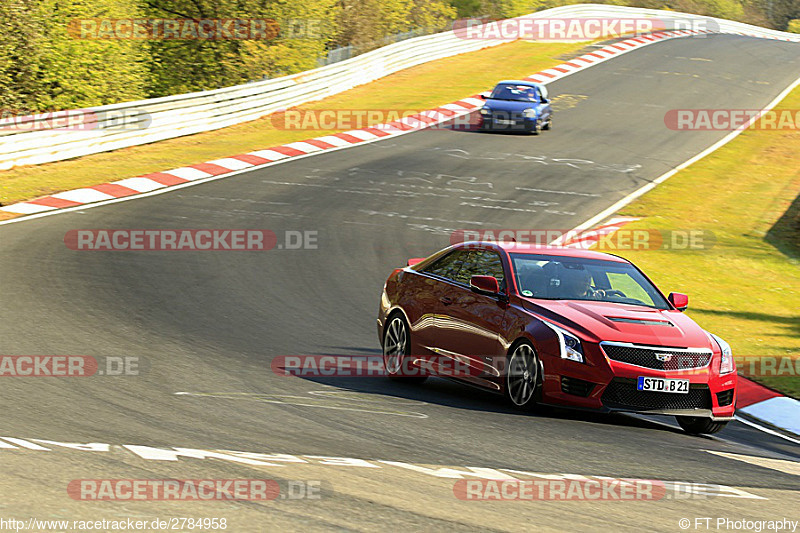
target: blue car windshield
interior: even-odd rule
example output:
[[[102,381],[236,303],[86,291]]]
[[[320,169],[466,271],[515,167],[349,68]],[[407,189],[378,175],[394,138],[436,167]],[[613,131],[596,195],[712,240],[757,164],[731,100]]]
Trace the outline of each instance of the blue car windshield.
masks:
[[[634,267],[629,263],[562,256],[554,256],[511,253],[511,257],[519,292],[526,297],[559,300],[591,300],[642,306],[660,309],[669,309],[669,305],[655,287]]]
[[[511,101],[530,102],[534,102],[538,101],[536,88],[531,86],[507,84],[498,84],[493,91],[490,96],[491,99],[507,100]]]

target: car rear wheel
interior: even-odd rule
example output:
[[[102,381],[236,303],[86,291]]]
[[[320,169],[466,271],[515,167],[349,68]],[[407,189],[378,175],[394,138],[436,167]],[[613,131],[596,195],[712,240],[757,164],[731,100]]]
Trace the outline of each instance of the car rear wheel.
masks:
[[[505,397],[516,407],[522,409],[531,409],[535,406],[538,395],[539,366],[538,359],[532,345],[528,341],[524,341],[515,346],[508,357],[508,366],[505,383]]]
[[[410,354],[410,334],[409,329],[404,319],[401,314],[395,314],[389,319],[384,333],[383,344],[383,358],[388,377],[394,380],[398,380],[408,383],[420,383],[426,380],[427,376],[411,376],[407,375],[410,369],[406,361],[406,357]]]
[[[685,416],[677,416],[676,418],[678,423],[687,433],[695,435],[700,434],[713,434],[722,430],[727,424],[727,422],[716,422],[709,418]]]

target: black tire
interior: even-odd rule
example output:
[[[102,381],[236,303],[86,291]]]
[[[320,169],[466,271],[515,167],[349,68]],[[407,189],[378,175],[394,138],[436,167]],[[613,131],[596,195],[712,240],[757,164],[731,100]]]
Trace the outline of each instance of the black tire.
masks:
[[[549,118],[548,116],[548,121],[542,126],[542,130],[547,131],[551,130],[552,124],[552,114]]]
[[[537,403],[541,396],[541,391],[539,386],[540,370],[539,360],[535,350],[530,342],[524,340],[513,346],[507,357],[507,366],[504,381],[504,394],[507,400],[515,407],[522,410],[532,410],[536,408]]]
[[[529,131],[531,135],[538,135],[540,131],[540,124],[538,119],[536,120],[535,120],[532,127]]]
[[[404,383],[423,383],[428,377],[424,375],[408,376],[399,371],[403,370],[405,358],[410,355],[410,329],[401,313],[395,313],[389,317],[385,326],[382,344],[382,349],[384,365],[388,377],[393,380],[400,381]]]
[[[676,416],[676,420],[683,430],[692,435],[707,434],[713,434],[722,430],[727,424],[727,422],[716,422],[709,418],[702,417],[680,416]]]

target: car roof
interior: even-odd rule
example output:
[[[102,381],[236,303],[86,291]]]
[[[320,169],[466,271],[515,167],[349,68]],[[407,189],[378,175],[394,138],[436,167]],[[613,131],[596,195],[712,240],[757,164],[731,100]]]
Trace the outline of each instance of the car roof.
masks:
[[[495,85],[506,84],[517,85],[521,85],[533,87],[540,87],[543,85],[532,81],[518,80],[504,80],[499,82]]]
[[[613,255],[595,251],[581,249],[550,246],[544,246],[533,244],[509,242],[479,241],[472,241],[463,244],[473,246],[483,246],[489,248],[498,248],[510,253],[514,253],[532,255],[546,255],[601,260],[623,263],[630,263],[626,259]]]

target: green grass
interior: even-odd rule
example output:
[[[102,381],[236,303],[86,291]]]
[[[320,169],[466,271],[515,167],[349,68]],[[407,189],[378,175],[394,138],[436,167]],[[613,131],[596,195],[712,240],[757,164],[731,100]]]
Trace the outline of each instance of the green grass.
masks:
[[[621,211],[621,215],[647,218],[627,225],[626,229],[686,230],[697,229],[714,232],[714,247],[702,250],[643,250],[618,252],[636,263],[665,291],[683,292],[690,295],[689,314],[704,328],[719,335],[730,343],[737,357],[791,358],[793,373],[800,368],[800,325],[800,163],[800,131],[765,131],[748,130],[722,148],[680,172]],[[752,376],[755,380],[800,399],[800,376],[787,372],[782,376]],[[800,109],[800,89],[796,89],[777,107],[788,109]],[[740,367],[740,374],[748,375],[751,367],[747,364]]]
[[[332,133],[328,131],[296,130],[290,131],[276,128],[269,117],[219,130],[45,165],[22,167],[0,173],[0,203],[6,205],[54,193],[193,164]],[[310,110],[330,109],[427,110],[490,89],[498,79],[524,77],[562,62],[561,55],[574,53],[587,43],[537,43],[518,41],[487,49],[444,59],[405,70],[382,79],[301,107]],[[0,211],[0,219],[15,216]],[[492,69],[475,67],[492,64]]]

